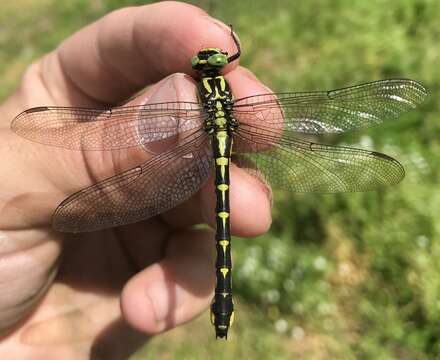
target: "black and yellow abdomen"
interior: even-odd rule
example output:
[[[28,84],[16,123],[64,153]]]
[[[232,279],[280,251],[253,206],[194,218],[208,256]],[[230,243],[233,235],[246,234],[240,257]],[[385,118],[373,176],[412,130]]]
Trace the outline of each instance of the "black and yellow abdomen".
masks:
[[[211,308],[211,321],[215,327],[217,337],[227,337],[228,329],[232,325],[234,317],[232,294],[232,273],[230,222],[229,191],[230,187],[229,171],[233,141],[232,136],[233,132],[238,125],[229,112],[232,99],[229,86],[223,76],[217,73],[212,73],[202,77],[199,87],[200,96],[209,115],[205,128],[212,138],[212,147],[215,172],[216,212],[216,248],[217,252],[216,267],[216,282],[215,293]]]
[[[212,142],[215,165],[216,219],[216,248],[217,252],[216,269],[216,284],[214,300],[211,306],[211,320],[216,329],[216,336],[221,337],[226,337],[229,326],[232,325],[233,315],[232,286],[231,270],[232,272],[231,250],[229,192],[230,181],[229,174],[230,157],[232,144],[232,139],[226,130],[215,132]]]

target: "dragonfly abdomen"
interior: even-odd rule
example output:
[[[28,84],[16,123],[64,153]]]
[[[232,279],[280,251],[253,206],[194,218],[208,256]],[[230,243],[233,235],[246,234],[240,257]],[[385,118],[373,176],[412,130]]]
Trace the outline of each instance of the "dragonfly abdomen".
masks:
[[[225,130],[217,130],[212,140],[215,170],[216,213],[216,248],[217,252],[216,269],[216,284],[214,300],[211,309],[211,320],[215,327],[217,337],[226,337],[229,327],[232,323],[233,317],[232,285],[231,274],[232,267],[231,254],[231,250],[229,194],[229,186],[230,182],[229,175],[230,158],[232,143],[232,136]]]
[[[209,116],[206,126],[206,130],[212,137],[212,145],[215,173],[216,213],[216,248],[217,252],[216,269],[216,282],[215,293],[211,309],[211,321],[215,327],[217,337],[223,338],[227,337],[228,330],[233,321],[232,280],[232,273],[230,223],[229,188],[230,187],[229,170],[231,158],[232,140],[232,134],[236,126],[236,121],[231,117],[230,107],[232,100],[230,88],[223,76],[217,73],[212,73],[208,76],[202,77],[199,87],[201,100],[204,104]]]

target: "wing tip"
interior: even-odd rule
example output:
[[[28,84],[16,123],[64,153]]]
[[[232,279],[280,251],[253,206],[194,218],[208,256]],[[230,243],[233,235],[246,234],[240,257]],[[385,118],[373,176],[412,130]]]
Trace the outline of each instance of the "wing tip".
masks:
[[[423,100],[429,93],[427,89],[420,81],[409,79],[404,79],[404,80],[420,93],[420,94]]]
[[[22,112],[25,113],[26,113],[26,114],[38,112],[45,111],[49,110],[49,107],[47,106],[38,106],[40,107],[35,107],[27,109],[24,111]]]
[[[405,175],[405,170],[403,166],[399,161],[392,157],[383,153],[378,152],[374,151],[371,151],[370,154],[376,157],[382,158],[383,159],[393,166],[396,170],[394,173],[394,181],[387,184],[388,185],[395,185],[399,183],[404,179]]]
[[[29,114],[46,111],[50,110],[50,107],[46,106],[38,106],[40,107],[35,107],[27,109],[23,111],[13,118],[10,125],[10,129],[16,133],[22,135],[20,129],[22,126],[20,125],[20,121],[25,115]]]

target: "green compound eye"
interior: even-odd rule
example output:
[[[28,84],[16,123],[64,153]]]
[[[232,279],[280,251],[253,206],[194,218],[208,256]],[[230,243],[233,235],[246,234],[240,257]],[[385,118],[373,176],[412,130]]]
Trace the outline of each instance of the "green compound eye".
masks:
[[[225,55],[221,54],[217,54],[210,56],[208,59],[208,64],[212,66],[223,66],[227,64],[228,63],[227,58]]]
[[[198,56],[194,56],[191,61],[192,66],[193,68],[197,66],[199,62],[199,60]]]

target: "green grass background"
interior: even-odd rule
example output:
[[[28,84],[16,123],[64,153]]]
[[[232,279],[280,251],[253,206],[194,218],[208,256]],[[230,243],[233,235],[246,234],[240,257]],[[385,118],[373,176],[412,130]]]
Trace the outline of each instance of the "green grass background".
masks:
[[[440,127],[438,103],[440,70],[440,0],[367,1],[332,0],[290,1],[243,0],[199,1],[189,2],[198,5],[225,22],[233,24],[243,46],[242,64],[248,67],[273,89],[280,91],[322,90],[390,77],[407,77],[421,81],[429,90],[430,96],[420,109],[392,123],[343,136],[341,142],[374,149],[395,157],[403,163],[407,172],[405,180],[396,187],[373,193],[326,195],[276,193],[273,225],[270,233],[257,239],[236,240],[234,244],[235,275],[234,288],[238,298],[237,320],[227,343],[214,340],[207,313],[192,323],[150,340],[134,359],[439,359],[440,354],[440,192],[438,188],[440,149],[439,133]],[[0,13],[0,98],[4,99],[13,90],[25,68],[34,59],[49,51],[71,33],[115,8],[146,3],[145,1],[105,0],[16,0],[3,3]]]

